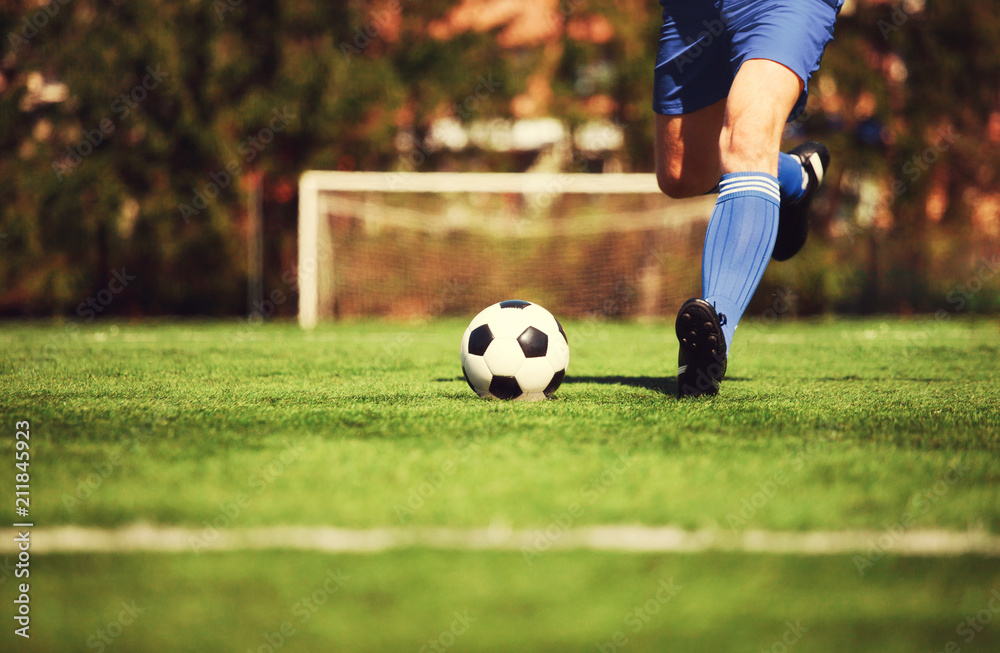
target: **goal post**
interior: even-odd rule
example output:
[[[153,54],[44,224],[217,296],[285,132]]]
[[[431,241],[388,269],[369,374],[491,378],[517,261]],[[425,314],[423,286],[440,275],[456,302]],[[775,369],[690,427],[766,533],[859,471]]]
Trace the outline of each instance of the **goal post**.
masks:
[[[654,174],[433,173],[308,171],[301,176],[299,187],[298,255],[299,323],[306,328],[336,317],[431,317],[468,314],[499,300],[515,297],[537,301],[560,316],[577,317],[599,313],[611,318],[664,315],[698,291],[701,238],[715,202],[714,196],[672,201],[659,191]]]

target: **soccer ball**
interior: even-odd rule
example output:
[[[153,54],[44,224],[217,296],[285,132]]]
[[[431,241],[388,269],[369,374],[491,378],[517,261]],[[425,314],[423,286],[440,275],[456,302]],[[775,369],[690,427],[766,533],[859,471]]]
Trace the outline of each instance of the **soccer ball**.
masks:
[[[560,385],[566,373],[569,359],[568,341],[564,330],[554,316],[541,306],[522,300],[507,300],[493,305],[480,312],[472,321],[463,336],[461,344],[461,359],[464,376],[469,385],[480,397],[510,400],[538,400],[550,397]]]

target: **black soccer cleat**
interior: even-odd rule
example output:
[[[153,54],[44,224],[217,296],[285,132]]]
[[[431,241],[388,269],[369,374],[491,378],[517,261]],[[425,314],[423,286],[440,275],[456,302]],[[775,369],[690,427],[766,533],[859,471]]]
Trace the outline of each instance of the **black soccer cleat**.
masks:
[[[791,150],[789,154],[799,159],[807,175],[808,183],[806,190],[798,200],[782,202],[780,207],[778,233],[771,257],[778,261],[784,261],[795,255],[803,246],[807,238],[809,227],[809,209],[816,190],[822,182],[830,163],[830,153],[824,144],[813,141],[809,141]]]
[[[681,308],[677,317],[675,328],[680,346],[678,360],[678,397],[710,395],[717,394],[726,372],[727,364],[727,347],[722,327],[725,322],[726,317],[717,313],[714,307],[702,299],[693,298],[686,301]]]

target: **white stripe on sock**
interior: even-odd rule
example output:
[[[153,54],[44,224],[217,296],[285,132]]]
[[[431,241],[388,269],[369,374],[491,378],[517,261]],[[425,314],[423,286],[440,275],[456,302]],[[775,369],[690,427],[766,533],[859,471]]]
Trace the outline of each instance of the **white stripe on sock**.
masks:
[[[762,189],[769,192],[780,192],[779,187],[763,183],[759,181],[749,181],[741,183],[729,185],[720,189],[720,192],[729,192],[735,190],[739,190],[748,187],[753,187]]]
[[[779,183],[773,177],[762,175],[746,175],[748,176],[734,177],[723,180],[720,183],[720,188],[724,188],[728,185],[751,181],[760,182],[774,186],[775,188],[779,188]]]
[[[780,202],[780,194],[777,192],[766,187],[757,185],[750,186],[745,186],[720,192],[719,197],[720,200],[739,192],[750,191],[755,191],[763,193],[774,199],[775,201]]]

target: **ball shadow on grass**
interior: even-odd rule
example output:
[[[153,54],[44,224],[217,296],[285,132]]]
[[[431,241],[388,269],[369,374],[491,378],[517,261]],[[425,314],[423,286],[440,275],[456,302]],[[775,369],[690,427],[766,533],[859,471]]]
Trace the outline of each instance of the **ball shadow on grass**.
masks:
[[[567,375],[562,384],[582,384],[586,383],[608,385],[623,385],[651,390],[664,395],[675,397],[677,393],[677,380],[675,376],[666,377],[613,375],[599,376],[589,376]],[[435,382],[442,382],[465,381],[461,375],[455,377],[434,379]],[[739,377],[726,377],[726,381],[743,381],[747,379]]]

